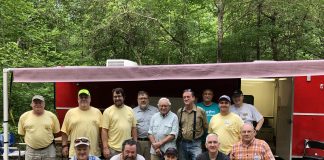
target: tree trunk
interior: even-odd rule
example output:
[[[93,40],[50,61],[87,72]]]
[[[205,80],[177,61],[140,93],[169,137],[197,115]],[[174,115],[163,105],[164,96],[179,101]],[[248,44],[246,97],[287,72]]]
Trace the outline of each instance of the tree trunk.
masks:
[[[272,54],[273,60],[278,61],[279,59],[278,41],[278,36],[275,30],[276,28],[276,19],[278,14],[275,10],[273,13],[274,14],[268,15],[261,11],[261,12],[265,17],[269,18],[271,22],[272,28],[270,35],[270,43],[271,41],[270,47],[272,51]]]
[[[224,1],[222,0],[216,0],[216,6],[218,10],[217,9],[218,23],[218,29],[217,34],[218,40],[218,44],[216,57],[217,63],[218,63],[222,62],[223,42],[223,34],[224,36],[223,25],[224,9]]]
[[[279,55],[278,45],[278,41],[277,39],[278,37],[276,33],[275,34],[276,18],[277,14],[278,13],[274,12],[271,17],[271,21],[273,29],[271,33],[271,47],[273,55],[273,60],[278,61],[279,59],[278,55]]]
[[[260,44],[260,39],[261,23],[261,16],[262,6],[262,2],[260,1],[258,2],[257,13],[257,26],[258,32],[256,46],[256,59],[259,60],[260,60],[261,53],[259,52],[261,52],[260,49],[261,51],[260,47],[261,49]]]

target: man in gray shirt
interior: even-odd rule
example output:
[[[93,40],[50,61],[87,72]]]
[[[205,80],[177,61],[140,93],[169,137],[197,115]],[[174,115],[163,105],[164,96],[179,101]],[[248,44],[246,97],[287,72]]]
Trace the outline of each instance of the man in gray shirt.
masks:
[[[253,124],[253,121],[257,122],[255,129],[258,132],[261,128],[263,124],[264,120],[263,116],[260,113],[253,105],[245,103],[243,103],[244,97],[243,92],[240,90],[235,90],[233,93],[232,98],[234,103],[230,108],[230,112],[232,112],[240,116],[244,122],[244,123],[248,123]]]
[[[139,144],[139,154],[144,156],[147,160],[150,160],[150,148],[151,144],[148,138],[148,132],[151,118],[154,114],[158,112],[158,110],[156,107],[149,105],[149,96],[147,92],[143,91],[139,91],[137,96],[138,106],[133,109],[135,116],[137,120],[137,131],[138,135],[137,139]]]

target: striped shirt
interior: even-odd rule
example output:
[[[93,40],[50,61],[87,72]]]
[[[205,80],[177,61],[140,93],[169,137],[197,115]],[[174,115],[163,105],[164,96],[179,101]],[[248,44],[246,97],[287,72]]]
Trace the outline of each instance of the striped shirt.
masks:
[[[268,144],[264,141],[259,139],[254,138],[250,144],[246,146],[247,145],[243,145],[242,141],[239,142],[233,145],[231,153],[231,159],[234,160],[275,160],[275,159]]]

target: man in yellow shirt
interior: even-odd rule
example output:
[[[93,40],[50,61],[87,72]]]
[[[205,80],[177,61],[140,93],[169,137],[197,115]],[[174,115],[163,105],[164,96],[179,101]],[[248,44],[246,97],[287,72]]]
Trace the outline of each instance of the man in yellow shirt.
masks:
[[[243,125],[243,121],[239,116],[234,113],[231,113],[229,110],[231,102],[230,97],[226,96],[228,95],[224,95],[219,98],[219,101],[220,113],[217,114],[213,116],[210,122],[208,130],[208,133],[212,133],[217,134],[219,138],[220,146],[219,150],[223,153],[227,155],[229,154],[231,150],[233,145],[240,140],[240,134],[241,128]]]
[[[91,98],[90,92],[86,89],[81,89],[78,93],[78,102],[79,106],[71,109],[66,113],[61,129],[62,133],[62,152],[63,156],[67,156],[71,157],[75,156],[74,141],[76,139],[79,137],[88,137],[91,143],[90,154],[97,156],[101,156],[101,150],[99,146],[100,134],[102,119],[102,114],[99,109],[94,107],[90,106]],[[68,139],[70,139],[70,146],[68,146]]]
[[[137,140],[136,119],[134,114],[132,108],[124,104],[124,99],[125,97],[123,88],[116,88],[112,90],[113,98],[114,105],[111,106],[106,109],[103,114],[102,132],[101,136],[102,138],[103,150],[103,154],[105,158],[109,158],[122,152],[122,143],[126,140],[132,137],[136,142]]]
[[[24,136],[25,143],[27,144],[26,149],[25,158],[26,160],[37,159],[55,159],[56,153],[55,146],[53,142],[55,138],[60,136],[60,127],[59,122],[55,114],[51,112],[45,110],[45,101],[44,97],[39,95],[35,95],[32,99],[32,103],[31,104],[32,110],[28,111],[21,115],[18,125],[18,134]]]

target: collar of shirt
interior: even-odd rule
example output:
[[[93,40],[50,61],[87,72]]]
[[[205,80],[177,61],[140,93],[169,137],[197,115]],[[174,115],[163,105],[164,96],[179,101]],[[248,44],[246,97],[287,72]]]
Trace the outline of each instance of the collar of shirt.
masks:
[[[193,107],[190,113],[198,111],[197,110],[197,106],[195,105],[193,105]],[[184,108],[183,106],[182,112],[186,112],[185,106]]]
[[[148,107],[144,110],[139,107],[141,106],[136,106],[140,108],[136,111],[138,112],[143,112],[150,111],[151,110],[151,106],[149,104]]]
[[[249,144],[244,144],[242,139],[241,141],[241,145],[244,147],[248,147],[247,148],[251,146],[255,140],[255,138],[253,138]]]
[[[168,111],[168,113],[164,115],[163,116],[160,112],[160,116],[164,118],[168,116],[170,113],[170,111]]]

